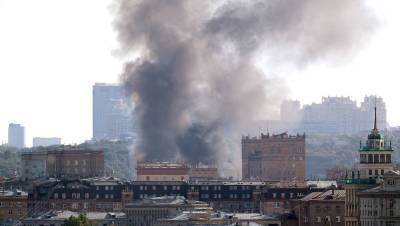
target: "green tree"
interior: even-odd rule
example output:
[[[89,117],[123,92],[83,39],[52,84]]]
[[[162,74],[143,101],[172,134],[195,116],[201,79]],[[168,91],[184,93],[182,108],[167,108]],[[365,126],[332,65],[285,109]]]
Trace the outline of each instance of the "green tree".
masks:
[[[71,216],[67,219],[65,221],[65,226],[94,226],[96,225],[85,216],[86,215],[81,214],[77,217]]]

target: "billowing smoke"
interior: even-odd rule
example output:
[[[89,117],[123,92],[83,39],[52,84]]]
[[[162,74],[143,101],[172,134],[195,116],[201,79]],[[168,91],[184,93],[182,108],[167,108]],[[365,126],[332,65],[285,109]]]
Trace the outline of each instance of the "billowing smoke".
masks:
[[[355,52],[369,36],[376,23],[362,0],[256,0],[252,1],[178,0],[116,0],[117,7],[115,24],[123,51],[128,55],[133,54],[140,57],[126,63],[122,78],[135,103],[140,125],[139,141],[135,151],[137,158],[148,160],[168,161],[182,159],[192,163],[218,164],[224,170],[240,170],[240,136],[243,128],[254,120],[263,118],[276,111],[279,103],[285,98],[286,89],[281,80],[269,78],[253,64],[261,54],[276,62],[281,61],[302,67],[317,60],[341,59]]]

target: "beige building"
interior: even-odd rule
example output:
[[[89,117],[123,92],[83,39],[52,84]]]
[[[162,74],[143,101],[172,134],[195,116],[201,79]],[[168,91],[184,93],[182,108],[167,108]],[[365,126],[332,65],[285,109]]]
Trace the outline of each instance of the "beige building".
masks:
[[[0,225],[3,225],[8,222],[14,222],[26,217],[26,216],[28,212],[28,195],[27,193],[22,191],[17,190],[15,191],[1,191],[0,194]]]
[[[391,146],[392,145],[386,146],[383,134],[381,134],[377,127],[376,107],[375,110],[375,116],[374,127],[369,135],[365,146],[363,147],[360,142],[360,151],[359,149],[360,159],[359,170],[351,172],[351,175],[346,175],[345,183],[344,187],[346,192],[345,207],[345,226],[360,226],[361,222],[360,220],[361,216],[361,208],[365,208],[361,202],[358,195],[363,191],[377,186],[382,180],[383,175],[389,171],[393,170],[392,157],[393,150]]]
[[[248,179],[271,180],[287,182],[286,184],[303,184],[305,179],[305,135],[290,136],[286,133],[276,135],[262,134],[259,138],[242,137],[242,173],[243,179]]]
[[[137,176],[136,180],[139,181],[189,181],[189,173],[190,169],[188,165],[183,163],[158,162],[152,163],[137,163],[136,172]]]
[[[369,189],[362,191],[357,194],[360,201],[360,226],[393,226],[400,225],[400,172],[396,171],[389,171],[383,175],[383,182],[379,186]]]
[[[104,175],[104,155],[103,151],[91,150],[68,146],[60,146],[58,147],[54,147],[44,148],[39,151],[25,152],[21,153],[22,169],[22,180],[26,181],[44,177],[65,178],[80,178],[99,177]]]
[[[298,224],[300,226],[321,226],[325,225],[332,226],[344,226],[345,198],[345,190],[329,190],[324,192],[313,192],[296,202],[293,208],[295,212],[299,219]]]

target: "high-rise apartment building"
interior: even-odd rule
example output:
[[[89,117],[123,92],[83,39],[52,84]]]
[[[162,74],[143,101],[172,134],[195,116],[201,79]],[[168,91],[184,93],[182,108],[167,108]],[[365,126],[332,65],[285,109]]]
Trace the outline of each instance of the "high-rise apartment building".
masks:
[[[19,124],[11,123],[10,122],[8,129],[8,145],[11,146],[18,148],[22,148],[25,147],[25,131],[24,127]]]
[[[366,96],[360,105],[349,97],[323,97],[321,103],[313,103],[309,105],[304,105],[301,109],[299,101],[284,101],[281,105],[281,123],[283,128],[289,128],[291,131],[310,134],[351,134],[369,130],[370,126],[373,122],[374,107],[376,106],[379,110],[378,111],[377,126],[382,129],[386,129],[388,127],[386,114],[386,107],[382,98],[374,96]]]
[[[96,83],[93,87],[93,137],[95,140],[108,139],[124,139],[132,137],[133,126],[132,113],[132,108],[131,103],[125,94],[123,87],[119,85],[112,84]]]
[[[281,182],[298,185],[304,183],[305,177],[305,135],[301,135],[291,136],[285,133],[277,135],[261,134],[261,137],[242,137],[242,175],[243,179],[255,179],[281,181]]]

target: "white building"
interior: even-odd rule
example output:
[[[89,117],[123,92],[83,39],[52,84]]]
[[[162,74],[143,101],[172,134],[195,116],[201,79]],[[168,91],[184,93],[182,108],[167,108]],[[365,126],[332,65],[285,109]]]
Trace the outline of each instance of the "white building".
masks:
[[[19,124],[11,123],[10,122],[8,129],[8,145],[13,147],[20,148],[24,148],[25,146],[25,128]]]
[[[33,140],[33,147],[40,147],[40,146],[44,147],[56,145],[61,145],[61,138],[55,137],[34,137]]]

